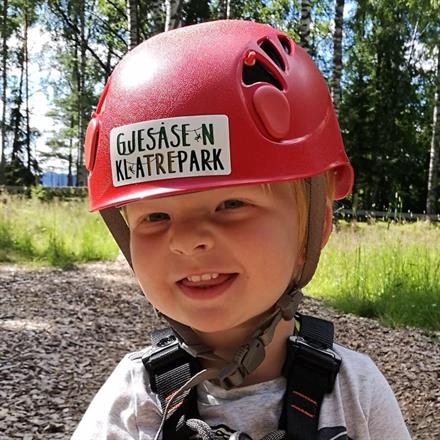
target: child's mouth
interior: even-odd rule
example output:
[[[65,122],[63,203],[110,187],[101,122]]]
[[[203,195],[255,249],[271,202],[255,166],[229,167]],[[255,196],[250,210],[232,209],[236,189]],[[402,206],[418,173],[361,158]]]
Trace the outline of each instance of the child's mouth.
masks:
[[[221,294],[234,282],[238,275],[237,273],[206,273],[208,274],[196,275],[191,275],[177,282],[180,288],[185,295],[196,299],[207,299],[215,297]]]

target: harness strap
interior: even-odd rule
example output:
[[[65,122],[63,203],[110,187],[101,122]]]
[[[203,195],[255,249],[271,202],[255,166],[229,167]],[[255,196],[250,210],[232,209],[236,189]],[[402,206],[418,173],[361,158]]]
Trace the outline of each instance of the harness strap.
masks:
[[[324,395],[332,391],[341,363],[341,359],[333,350],[334,327],[332,322],[309,316],[302,315],[298,313],[295,318],[300,325],[299,332],[288,339],[288,348],[287,359],[283,369],[283,374],[287,380],[286,393],[284,398],[283,411],[280,420],[280,428],[287,430],[287,438],[293,440],[316,440],[317,436],[320,411]]]
[[[183,349],[171,328],[165,328],[152,333],[152,351],[143,357],[142,361],[149,375],[151,390],[158,395],[162,411],[164,413],[168,403],[178,389],[201,370],[196,360]],[[200,418],[197,406],[196,388],[191,388],[174,397],[163,427],[163,439],[185,440],[189,438],[189,431],[186,425],[186,420],[192,418]]]

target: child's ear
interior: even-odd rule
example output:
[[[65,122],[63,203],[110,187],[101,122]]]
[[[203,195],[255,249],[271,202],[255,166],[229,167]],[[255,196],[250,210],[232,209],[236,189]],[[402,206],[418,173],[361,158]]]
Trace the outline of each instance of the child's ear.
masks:
[[[325,211],[324,226],[322,240],[321,249],[323,249],[326,245],[329,239],[330,235],[332,231],[333,223],[332,224],[333,212],[332,203],[331,201],[327,199]]]

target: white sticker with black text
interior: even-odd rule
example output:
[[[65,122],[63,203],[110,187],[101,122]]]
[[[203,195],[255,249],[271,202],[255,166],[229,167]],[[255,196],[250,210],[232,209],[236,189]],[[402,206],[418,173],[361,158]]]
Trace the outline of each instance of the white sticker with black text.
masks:
[[[113,185],[117,187],[139,182],[198,176],[225,175],[231,174],[228,119],[226,115],[200,115],[145,121],[118,127],[112,129],[110,135],[110,151]]]

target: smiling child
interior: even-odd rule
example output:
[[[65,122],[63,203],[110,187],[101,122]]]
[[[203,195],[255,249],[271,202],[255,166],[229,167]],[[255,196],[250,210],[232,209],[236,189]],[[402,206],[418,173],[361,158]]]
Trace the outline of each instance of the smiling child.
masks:
[[[102,439],[296,439],[410,439],[395,397],[386,381],[369,357],[333,343],[333,323],[297,313],[302,289],[312,277],[332,229],[332,202],[350,193],[354,175],[345,151],[326,83],[308,55],[285,34],[267,25],[234,20],[205,23],[156,35],[127,54],[109,78],[87,131],[86,148],[91,210],[99,210],[131,266],[145,296],[171,326],[155,333],[149,347],[124,357],[98,393],[74,433],[73,440]]]

